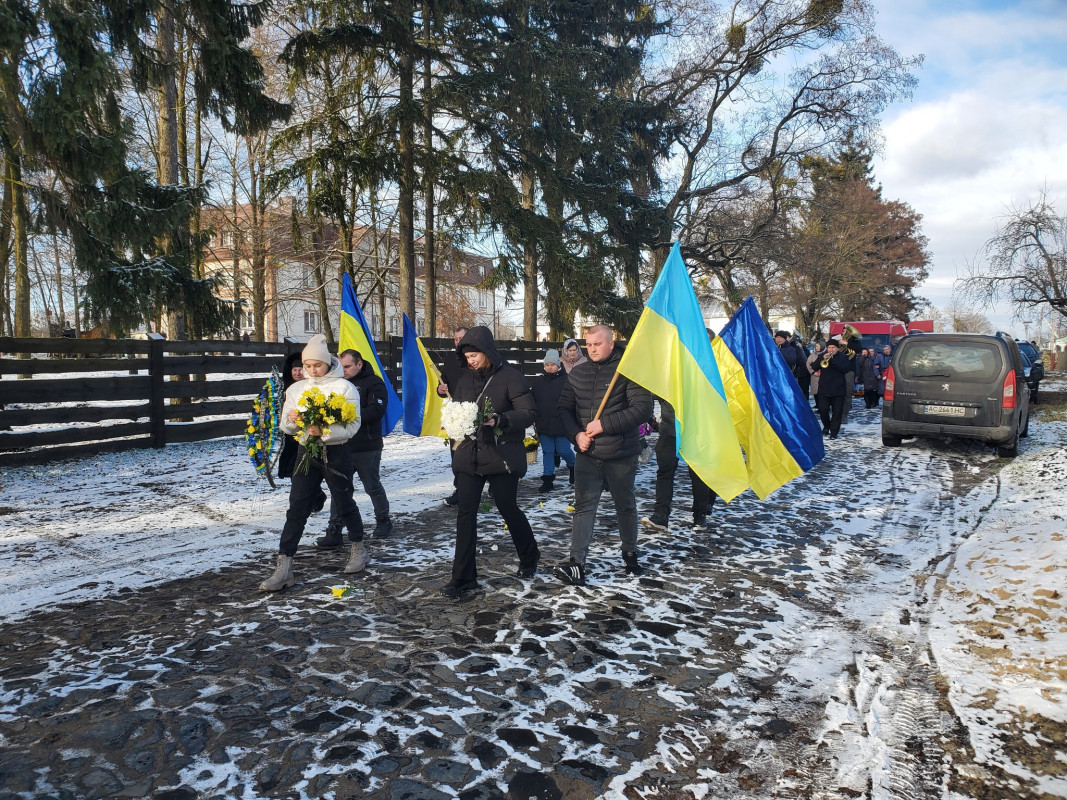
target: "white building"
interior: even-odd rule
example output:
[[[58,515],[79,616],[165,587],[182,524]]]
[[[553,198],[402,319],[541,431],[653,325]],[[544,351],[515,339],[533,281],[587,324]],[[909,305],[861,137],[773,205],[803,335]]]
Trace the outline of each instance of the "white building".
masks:
[[[269,341],[306,340],[313,334],[325,332],[320,287],[325,297],[325,310],[336,338],[341,305],[342,267],[337,230],[333,226],[302,224],[296,229],[289,209],[282,206],[267,210],[262,224],[265,303],[264,337]],[[498,316],[497,293],[484,285],[493,268],[491,259],[446,246],[436,246],[437,336],[450,336],[453,326],[485,325],[494,331]],[[397,237],[382,235],[364,226],[353,233],[352,272],[357,295],[373,336],[402,335]],[[242,307],[239,334],[250,334],[256,329],[252,308],[253,230],[251,207],[239,206],[236,223],[221,211],[205,212],[203,224],[213,230],[205,252],[205,273],[220,276],[219,296],[231,303],[236,296]],[[434,336],[425,327],[427,293],[425,255],[416,241],[416,327],[420,336]]]

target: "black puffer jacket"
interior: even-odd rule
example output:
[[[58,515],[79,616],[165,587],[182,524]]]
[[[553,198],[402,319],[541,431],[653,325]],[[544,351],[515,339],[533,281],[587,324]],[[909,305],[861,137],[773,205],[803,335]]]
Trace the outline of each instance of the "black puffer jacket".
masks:
[[[532,393],[535,401],[537,412],[535,424],[539,435],[552,437],[567,435],[558,407],[559,402],[562,392],[568,381],[568,375],[561,369],[554,373],[545,373],[532,379],[530,383]]]
[[[356,376],[349,381],[359,392],[361,426],[349,443],[349,449],[354,452],[366,452],[383,449],[382,419],[387,406],[388,398],[385,382],[373,370],[370,362],[364,358],[362,368]]]
[[[283,442],[277,465],[278,477],[287,478],[292,476],[296,463],[299,447],[295,439],[287,434],[283,434]],[[302,354],[299,350],[288,355],[283,364],[281,376],[284,390],[288,389],[295,381],[292,377],[292,367],[302,365]]]
[[[829,397],[842,396],[847,395],[846,382],[847,373],[854,371],[854,361],[843,352],[839,352],[831,358],[826,368],[821,368],[821,359],[817,359],[813,364],[819,371],[819,382],[817,395]]]
[[[461,371],[452,395],[453,400],[463,402],[478,402],[480,409],[488,398],[494,413],[498,415],[501,434],[498,438],[491,427],[483,427],[477,434],[477,444],[466,441],[453,451],[452,469],[457,473],[489,475],[507,473],[522,476],[526,474],[527,464],[524,443],[526,428],[533,422],[536,412],[534,400],[527,380],[519,370],[504,362],[497,349],[490,331],[485,326],[476,326],[468,330],[457,348],[462,355],[468,347],[484,353],[489,359],[491,365],[483,370],[466,369]]]
[[[613,460],[639,455],[641,448],[638,427],[649,418],[653,409],[652,395],[645,389],[620,374],[600,418],[604,432],[594,438],[592,445],[586,454],[596,459]],[[574,367],[568,375],[569,382],[562,392],[559,407],[567,437],[576,444],[576,437],[593,418],[621,359],[623,348],[616,344],[611,354],[602,362],[588,361]]]

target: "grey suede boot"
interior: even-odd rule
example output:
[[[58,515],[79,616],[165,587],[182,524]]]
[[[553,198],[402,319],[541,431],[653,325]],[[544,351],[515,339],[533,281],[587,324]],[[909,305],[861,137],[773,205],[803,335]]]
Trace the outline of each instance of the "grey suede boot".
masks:
[[[344,573],[349,574],[357,573],[363,571],[366,566],[369,562],[369,553],[367,552],[363,541],[351,543],[350,558],[344,569]]]
[[[264,591],[277,591],[286,588],[295,584],[295,578],[293,572],[293,557],[279,554],[277,560],[277,564],[275,572],[267,579],[261,583],[259,588]]]

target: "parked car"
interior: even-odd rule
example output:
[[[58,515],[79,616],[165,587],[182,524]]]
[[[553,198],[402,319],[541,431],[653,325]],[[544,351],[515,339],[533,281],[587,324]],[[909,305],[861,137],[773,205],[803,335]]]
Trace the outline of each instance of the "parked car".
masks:
[[[1027,380],[1030,390],[1030,398],[1032,403],[1036,403],[1039,385],[1045,376],[1044,373],[1043,358],[1040,350],[1033,344],[1024,340],[1016,340],[1021,351],[1031,364],[1031,368]]]
[[[1025,390],[1024,360],[1018,344],[1008,336],[997,335],[925,333],[903,337],[895,350],[886,377],[881,429],[883,445],[891,447],[900,446],[903,437],[950,438],[969,438],[981,440],[997,447],[999,456],[1010,457],[1017,455],[1019,439],[1028,435],[1030,392]]]

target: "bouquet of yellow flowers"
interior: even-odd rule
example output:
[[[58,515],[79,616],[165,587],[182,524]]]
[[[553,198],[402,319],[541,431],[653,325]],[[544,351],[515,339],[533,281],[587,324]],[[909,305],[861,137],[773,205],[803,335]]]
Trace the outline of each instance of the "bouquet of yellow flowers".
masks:
[[[295,471],[306,475],[313,459],[326,463],[326,446],[322,438],[331,434],[330,425],[351,423],[357,418],[356,407],[341,394],[331,393],[325,394],[316,385],[304,390],[296,405],[297,417],[295,424],[298,429],[295,439],[306,449],[304,456]],[[316,432],[310,433],[313,428]]]

